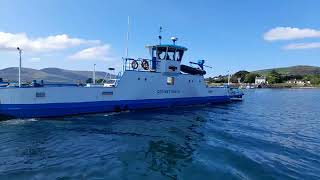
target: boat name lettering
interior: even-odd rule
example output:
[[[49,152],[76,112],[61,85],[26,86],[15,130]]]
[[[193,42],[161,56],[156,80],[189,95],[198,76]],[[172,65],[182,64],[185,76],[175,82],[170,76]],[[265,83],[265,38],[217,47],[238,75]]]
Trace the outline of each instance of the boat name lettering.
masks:
[[[180,90],[157,90],[157,94],[176,94],[180,93]]]

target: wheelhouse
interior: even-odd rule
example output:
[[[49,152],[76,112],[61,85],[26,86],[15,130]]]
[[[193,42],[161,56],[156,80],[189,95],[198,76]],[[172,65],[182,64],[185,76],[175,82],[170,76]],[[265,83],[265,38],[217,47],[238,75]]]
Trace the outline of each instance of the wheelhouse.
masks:
[[[145,47],[149,48],[150,56],[151,54],[152,59],[161,60],[168,60],[177,61],[181,61],[183,57],[185,51],[187,51],[187,48],[181,46],[173,45],[154,45],[152,46],[147,46]]]
[[[151,58],[147,59],[140,58],[136,59],[130,58],[125,58],[124,61],[124,70],[127,71],[143,71],[160,72],[179,73],[180,71],[180,64],[183,58],[184,52],[187,51],[187,48],[173,44],[174,45],[155,45],[147,46],[145,47],[149,49],[149,51]]]

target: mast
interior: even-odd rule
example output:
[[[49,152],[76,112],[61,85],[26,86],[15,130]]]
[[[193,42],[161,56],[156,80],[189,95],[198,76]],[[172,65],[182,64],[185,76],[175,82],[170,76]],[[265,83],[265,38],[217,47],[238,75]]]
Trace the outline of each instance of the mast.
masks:
[[[19,70],[18,75],[19,73],[18,77],[19,87],[21,87],[21,68],[22,64],[21,66],[22,62],[21,54],[22,52],[22,48],[21,50],[18,46],[17,49],[19,52]]]
[[[162,35],[161,36],[162,32],[162,26],[160,26],[159,31],[159,37],[158,35],[159,41],[159,45],[161,45]]]
[[[124,59],[123,57],[123,65],[122,70],[124,73],[126,65],[128,57],[129,49],[128,51],[129,44],[130,28],[130,16],[128,16],[127,19],[127,27],[128,25],[127,29],[126,42],[125,57]]]
[[[128,16],[128,20],[127,21],[128,25],[127,30],[127,37],[126,41],[127,39],[126,46],[127,44],[126,51],[126,58],[128,58],[128,52],[129,54],[128,49],[129,43],[130,29],[130,16]]]

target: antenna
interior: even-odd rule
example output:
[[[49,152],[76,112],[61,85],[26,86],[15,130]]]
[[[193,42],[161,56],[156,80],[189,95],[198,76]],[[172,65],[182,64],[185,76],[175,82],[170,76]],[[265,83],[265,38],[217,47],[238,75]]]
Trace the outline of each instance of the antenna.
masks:
[[[174,45],[177,43],[175,42],[179,39],[176,37],[171,37],[171,41],[172,40]]]
[[[162,35],[161,36],[162,32],[162,26],[160,26],[159,31],[159,37],[158,35],[159,41],[160,46],[161,45]]]
[[[128,50],[129,42],[130,28],[130,16],[128,16],[128,20],[127,21],[128,25],[127,34],[127,38],[126,47],[127,45],[126,50],[126,58],[128,58]]]

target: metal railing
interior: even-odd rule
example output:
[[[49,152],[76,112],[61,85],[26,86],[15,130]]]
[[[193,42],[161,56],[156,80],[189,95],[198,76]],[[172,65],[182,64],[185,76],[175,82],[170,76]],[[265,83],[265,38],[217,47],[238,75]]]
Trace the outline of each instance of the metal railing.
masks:
[[[139,59],[127,58],[123,58],[123,67],[124,71],[154,71],[158,68],[159,64],[160,61],[156,61],[148,59],[138,58]],[[156,63],[155,65],[152,63]],[[148,63],[145,63],[146,62]]]

